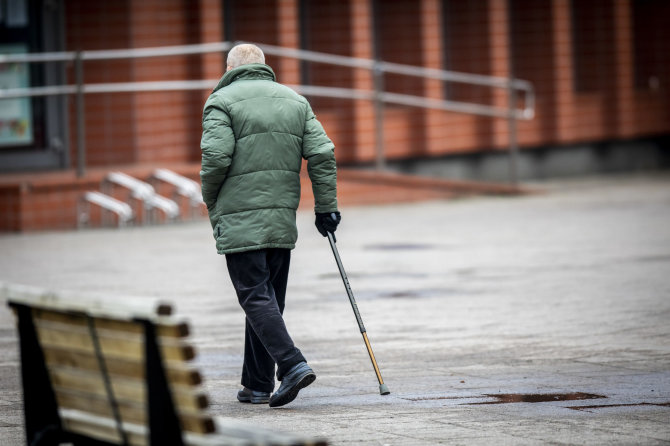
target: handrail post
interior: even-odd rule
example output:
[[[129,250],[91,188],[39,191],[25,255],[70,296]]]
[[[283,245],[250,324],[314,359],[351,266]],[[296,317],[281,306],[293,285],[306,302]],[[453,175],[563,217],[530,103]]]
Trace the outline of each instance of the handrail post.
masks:
[[[508,75],[507,83],[508,97],[508,118],[509,162],[509,181],[511,186],[516,187],[518,179],[518,155],[519,149],[517,139],[517,124],[516,107],[517,95],[516,86],[514,82],[515,66],[515,44],[513,27],[515,16],[511,1],[507,1],[506,9],[505,13],[507,22],[506,38],[507,42],[507,53]]]
[[[84,86],[83,65],[82,52],[77,50],[74,61],[75,67],[76,95],[76,120],[77,142],[77,177],[83,177],[85,173],[86,156],[85,139],[85,115]]]
[[[384,170],[386,166],[384,143],[384,103],[382,98],[382,94],[384,90],[384,81],[383,77],[384,73],[381,64],[376,60],[373,66],[374,105],[374,116],[375,122],[374,126],[375,130],[375,141],[376,169],[380,171]]]
[[[519,149],[517,139],[517,120],[515,111],[516,103],[516,97],[517,93],[513,84],[513,79],[509,79],[508,84],[508,122],[509,144],[509,181],[512,186],[516,186],[518,182],[518,173],[517,169]]]

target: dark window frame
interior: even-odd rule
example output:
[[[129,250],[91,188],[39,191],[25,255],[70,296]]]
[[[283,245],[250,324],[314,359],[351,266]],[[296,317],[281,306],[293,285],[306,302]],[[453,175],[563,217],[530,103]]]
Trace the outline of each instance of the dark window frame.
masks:
[[[31,98],[32,106],[34,139],[33,143],[0,147],[0,172],[10,172],[68,168],[70,162],[69,149],[68,98],[62,94]],[[46,52],[63,51],[65,47],[65,17],[63,0],[27,0],[29,24],[25,30],[9,30],[4,27],[0,42],[5,43],[27,43],[29,52]],[[62,85],[66,83],[66,64],[62,62],[30,63],[31,86]]]

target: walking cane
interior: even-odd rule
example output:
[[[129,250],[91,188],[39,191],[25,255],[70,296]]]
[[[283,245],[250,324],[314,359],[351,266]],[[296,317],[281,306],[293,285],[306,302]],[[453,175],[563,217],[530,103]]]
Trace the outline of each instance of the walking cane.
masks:
[[[340,258],[336,245],[336,241],[333,233],[327,232],[328,239],[333,253],[348,296],[361,333],[374,368],[379,384],[379,390],[381,395],[387,395],[391,393],[388,388],[384,383],[372,349],[360,314],[355,300],[345,271]]]

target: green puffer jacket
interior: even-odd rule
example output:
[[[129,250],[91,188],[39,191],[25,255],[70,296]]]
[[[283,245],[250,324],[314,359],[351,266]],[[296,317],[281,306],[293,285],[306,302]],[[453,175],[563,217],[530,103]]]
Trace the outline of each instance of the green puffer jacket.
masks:
[[[316,212],[337,212],[336,185],[336,168],[333,144],[316,118],[307,100],[290,89],[276,82],[274,73],[269,66],[262,64],[247,64],[226,72],[206,102],[203,115],[201,183],[203,198],[207,206],[214,233],[218,253],[222,254],[269,248],[294,248],[297,237],[295,218],[300,196],[300,172],[303,158],[307,160],[308,173],[312,183]]]

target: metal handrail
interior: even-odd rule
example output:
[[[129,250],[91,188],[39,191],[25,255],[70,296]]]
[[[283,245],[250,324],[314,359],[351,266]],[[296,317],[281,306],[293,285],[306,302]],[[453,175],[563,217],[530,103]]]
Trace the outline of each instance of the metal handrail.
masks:
[[[366,59],[349,57],[298,49],[281,47],[264,44],[257,44],[265,54],[294,58],[307,61],[372,70],[378,70],[382,72],[434,79],[444,81],[501,88],[508,88],[510,84],[515,88],[524,91],[530,95],[534,95],[533,85],[529,81],[518,79],[511,79],[500,77],[444,70]]]
[[[108,50],[87,50],[78,52],[83,60],[102,60],[125,59],[173,56],[195,54],[201,54],[213,52],[223,52],[229,50],[235,43],[223,42],[157,47],[135,48]],[[77,56],[77,52],[72,51],[70,52],[54,52],[19,54],[0,54],[0,63],[23,63],[46,62],[71,62],[75,60]]]
[[[381,117],[384,103],[396,104],[431,109],[435,109],[491,117],[506,118],[510,120],[529,120],[534,117],[535,95],[532,84],[524,80],[450,71],[323,53],[307,50],[281,47],[264,44],[257,44],[266,54],[270,55],[371,71],[375,80],[373,90],[365,90],[306,85],[288,85],[303,95],[374,101],[377,127],[377,166],[383,168],[384,160],[381,132]],[[172,46],[125,49],[0,55],[0,64],[9,63],[71,62],[75,64],[76,85],[49,86],[0,90],[0,99],[39,96],[62,95],[77,95],[78,141],[78,174],[83,175],[84,154],[83,119],[83,95],[94,93],[206,90],[211,89],[219,79],[201,80],[134,82],[83,84],[83,61],[145,58],[203,54],[226,51],[241,42],[225,42]],[[508,108],[480,104],[455,101],[381,91],[381,78],[385,73],[389,73],[460,83],[506,89],[508,96]],[[514,108],[520,91],[524,96],[524,107],[520,109]]]
[[[489,106],[464,102],[436,99],[396,93],[384,92],[377,96],[385,103],[443,110],[483,116],[504,118],[509,117],[509,111]],[[83,93],[88,94],[131,92],[173,91],[198,91],[210,89],[219,79],[207,80],[126,82],[85,84],[82,89]],[[344,88],[285,84],[302,95],[347,99],[366,100],[373,100],[377,97],[373,91],[350,89]],[[79,90],[76,85],[23,88],[0,90],[0,100],[12,98],[75,94]],[[512,111],[515,118],[527,120],[533,109],[524,109]]]
[[[372,60],[262,44],[257,44],[266,54],[340,66],[372,70],[389,73],[497,88],[512,88],[525,92],[525,109],[513,111],[515,119],[529,120],[534,117],[535,94],[532,84],[524,80],[442,70]],[[217,42],[212,43],[159,47],[112,50],[96,50],[76,52],[64,52],[0,55],[0,63],[75,62],[78,54],[82,61],[124,59],[202,54],[227,51],[239,42]],[[135,82],[95,84],[84,85],[83,93],[135,92],[167,90],[193,90],[208,89],[217,79],[210,80]],[[415,96],[410,100],[407,94],[401,100],[399,94],[389,93],[382,96],[384,102],[428,108],[433,108],[492,117],[509,117],[510,111],[484,105],[477,104],[471,109],[463,106],[464,102],[433,99],[424,102],[422,96]],[[41,96],[76,93],[78,87],[71,85],[64,85],[0,90],[0,99],[35,96]],[[371,99],[375,96],[371,91],[315,86],[291,85],[312,96],[343,97],[350,99]],[[493,110],[485,111],[489,107]]]

